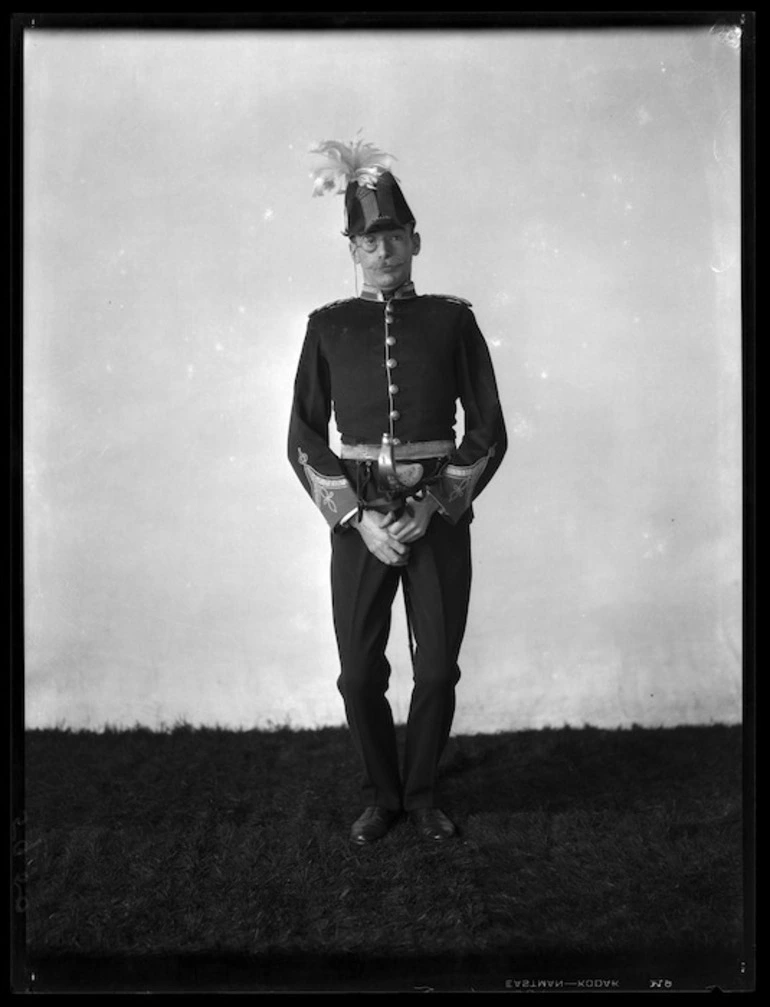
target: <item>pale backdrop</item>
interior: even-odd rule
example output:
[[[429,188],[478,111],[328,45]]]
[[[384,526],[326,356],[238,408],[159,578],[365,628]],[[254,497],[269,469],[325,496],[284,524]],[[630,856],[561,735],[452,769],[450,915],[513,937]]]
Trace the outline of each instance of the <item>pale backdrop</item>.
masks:
[[[24,448],[26,715],[30,727],[166,726],[179,722],[249,728],[277,724],[310,727],[343,723],[330,614],[327,530],[285,459],[291,385],[309,310],[355,292],[355,278],[342,237],[342,199],[311,199],[309,149],[316,140],[363,135],[398,156],[396,172],[418,219],[424,246],[413,273],[420,292],[456,293],[472,301],[494,359],[512,443],[504,465],[476,507],[474,593],[454,730],[470,732],[586,724],[604,727],[738,722],[741,714],[741,581],[740,48],[736,33],[697,30],[196,33],[27,31],[25,38]],[[390,650],[396,716],[405,715],[411,675],[400,603]]]

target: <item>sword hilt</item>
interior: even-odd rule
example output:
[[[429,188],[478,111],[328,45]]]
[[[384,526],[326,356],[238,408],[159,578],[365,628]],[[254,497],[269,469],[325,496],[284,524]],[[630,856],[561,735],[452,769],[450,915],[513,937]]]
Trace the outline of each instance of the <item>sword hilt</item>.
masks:
[[[398,477],[394,452],[395,445],[392,436],[388,433],[383,433],[377,464],[377,477],[381,490],[395,492],[406,489]]]

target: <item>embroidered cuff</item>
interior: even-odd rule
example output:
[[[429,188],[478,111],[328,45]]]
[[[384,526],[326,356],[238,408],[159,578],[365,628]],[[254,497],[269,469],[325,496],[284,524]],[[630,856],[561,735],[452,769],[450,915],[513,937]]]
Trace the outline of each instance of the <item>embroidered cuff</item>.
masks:
[[[309,483],[311,493],[314,501],[326,520],[330,527],[334,528],[341,520],[349,518],[352,512],[356,512],[358,505],[357,495],[344,476],[327,476],[318,472],[308,464],[308,456],[299,448],[299,462],[302,466]]]
[[[438,482],[430,488],[429,494],[438,504],[440,513],[453,525],[471,505],[476,485],[491,458],[491,453],[470,466],[447,465],[442,471]]]

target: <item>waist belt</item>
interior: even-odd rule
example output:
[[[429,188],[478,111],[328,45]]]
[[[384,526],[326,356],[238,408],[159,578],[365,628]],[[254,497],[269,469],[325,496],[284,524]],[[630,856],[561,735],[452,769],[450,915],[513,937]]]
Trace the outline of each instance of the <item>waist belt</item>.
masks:
[[[438,440],[422,442],[408,442],[401,444],[394,444],[394,454],[399,460],[410,459],[438,458],[451,454],[455,447],[454,442],[449,440]],[[351,445],[343,443],[341,446],[340,455],[342,459],[354,461],[377,461],[381,450],[381,444],[361,444]]]

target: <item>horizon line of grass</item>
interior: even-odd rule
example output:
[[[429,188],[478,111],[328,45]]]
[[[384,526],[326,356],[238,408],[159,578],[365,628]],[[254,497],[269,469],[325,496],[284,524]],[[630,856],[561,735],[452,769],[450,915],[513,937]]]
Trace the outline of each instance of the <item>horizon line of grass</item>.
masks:
[[[93,734],[150,733],[154,734],[189,733],[259,733],[272,734],[282,732],[295,733],[349,730],[344,720],[337,724],[325,724],[316,726],[294,725],[290,721],[281,723],[270,721],[262,725],[230,725],[194,723],[181,718],[173,722],[163,722],[154,726],[137,722],[130,726],[107,722],[97,727],[85,727],[60,723],[52,725],[23,726],[23,733],[28,734],[57,733],[62,734]],[[581,724],[546,725],[538,727],[521,727],[501,728],[490,731],[460,731],[451,733],[453,738],[548,732],[591,732],[674,731],[687,729],[744,728],[744,721],[720,720],[651,725],[634,722],[608,727],[585,722]],[[396,721],[396,730],[403,729],[406,724]]]

